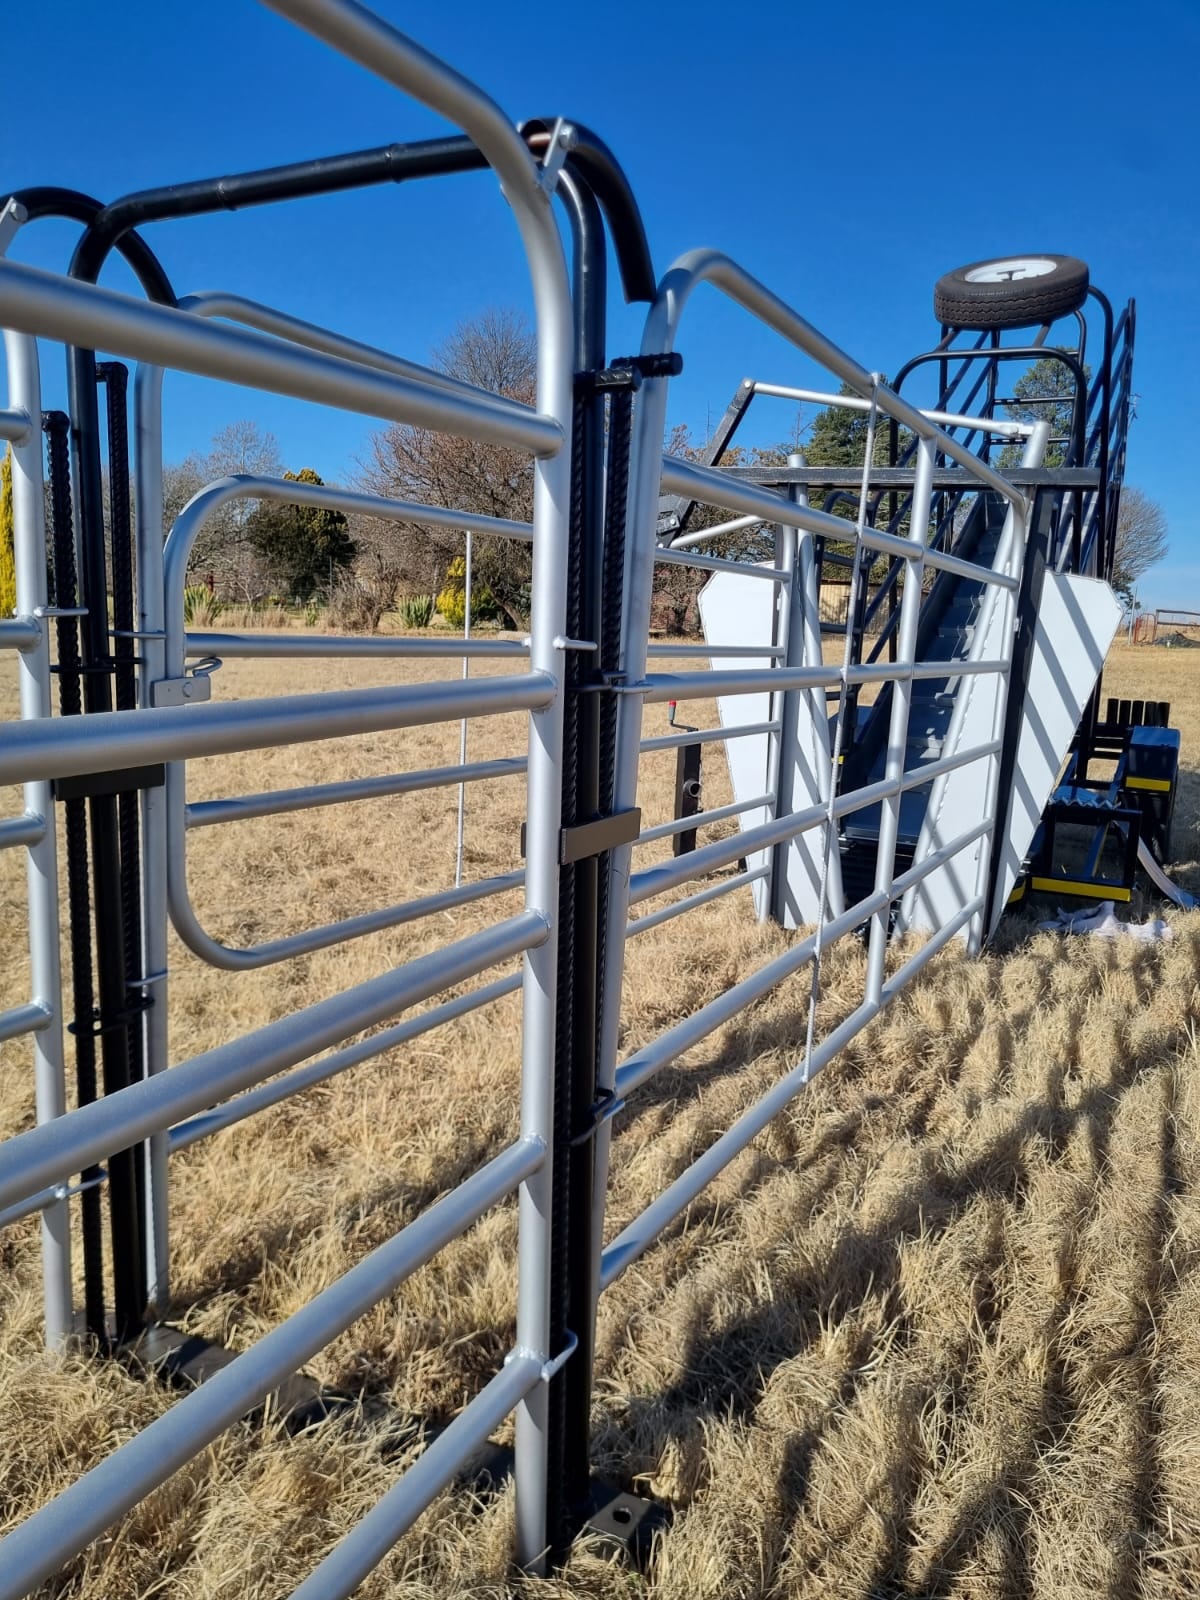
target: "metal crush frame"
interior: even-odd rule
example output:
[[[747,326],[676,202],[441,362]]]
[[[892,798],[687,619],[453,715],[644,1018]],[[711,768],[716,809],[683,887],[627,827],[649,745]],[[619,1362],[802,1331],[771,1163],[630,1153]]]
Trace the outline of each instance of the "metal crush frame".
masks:
[[[464,130],[442,171],[488,164],[502,183],[525,245],[537,316],[537,405],[520,407],[230,293],[172,303],[132,225],[172,213],[145,202],[116,207],[98,232],[144,266],[157,304],[96,287],[101,252],[74,278],[0,261],[0,309],[10,382],[0,435],[13,443],[18,615],[0,621],[0,647],[18,652],[22,716],[0,743],[0,781],[25,783],[23,814],[0,822],[0,845],[28,851],[32,998],[0,1014],[0,1037],[33,1039],[38,1126],[0,1145],[0,1225],[41,1212],[48,1344],[58,1349],[74,1328],[67,1215],[75,1175],[147,1141],[147,1303],[165,1302],[168,1281],[167,1172],[169,1153],[520,986],[523,996],[520,1138],[515,1143],[0,1541],[0,1600],[15,1600],[47,1579],[481,1215],[515,1191],[519,1210],[517,1340],[504,1366],[295,1592],[306,1600],[349,1595],[501,1421],[516,1410],[516,1556],[540,1571],[584,1520],[595,1312],[599,1295],[673,1224],[693,1198],[952,938],[982,941],[1003,752],[1001,736],[910,772],[903,765],[911,686],[919,677],[1009,676],[1013,652],[949,662],[918,659],[917,630],[925,570],[969,576],[1016,605],[1033,497],[946,430],[972,418],[921,412],[838,348],[732,259],[711,250],[681,256],[655,290],[626,271],[626,291],[651,300],[639,357],[606,365],[601,200],[626,192],[611,156],[571,166],[571,123],[512,125],[479,89],[351,0],[266,0],[267,4]],[[850,389],[875,415],[911,430],[916,440],[907,535],[858,526],[855,547],[904,564],[893,661],[829,667],[820,658],[814,541],[846,538],[854,526],[781,491],[661,454],[679,324],[695,286],[707,281]],[[315,638],[282,641],[184,630],[182,591],[188,551],[206,516],[233,497],[280,498],[533,540],[534,597],[528,646]],[[211,939],[186,900],[186,832],[240,818],[524,773],[528,792],[525,870],[238,951]],[[203,489],[163,541],[161,415],[164,371],[183,370],[527,450],[536,464],[532,526],[261,479],[231,478]],[[137,569],[138,706],[52,718],[37,338],[136,360],[133,393]],[[613,1113],[658,1071],[865,922],[869,929],[865,994],[853,1010],[612,1241],[603,1236]],[[144,1076],[67,1113],[52,781],[166,763],[166,785],[141,790]],[[874,888],[846,909],[824,904],[819,925],[770,962],[621,1061],[616,1049],[627,938],[777,872],[781,846],[812,829],[835,851],[839,818],[876,803],[882,813]],[[490,927],[168,1069],[166,956],[169,919],[197,954],[226,970],[257,966],[522,886],[525,908]],[[644,705],[767,691],[772,715],[751,730],[774,741],[768,793],[682,819],[693,830],[766,806],[767,822],[638,871],[632,852],[677,830],[678,822],[637,827],[641,755],[725,732],[643,737]],[[206,755],[517,710],[529,712],[528,752],[509,759],[189,805],[185,762]],[[512,672],[483,679],[207,704],[194,663],[214,655],[483,653],[513,656]],[[756,575],[778,595],[776,634],[728,654],[761,656],[762,667],[653,672],[657,660],[702,652],[648,643],[651,589],[656,562]],[[798,809],[780,803],[779,774],[794,696],[893,684],[885,778]],[[896,840],[902,794],[943,770],[978,762],[985,802],[979,822],[925,861],[897,874]],[[776,527],[776,564],[758,569],[656,542],[662,491]],[[974,841],[983,840],[974,894],[919,951],[887,975],[890,910],[910,887]],[[935,477],[942,462],[1007,503],[1007,524],[994,567],[980,567],[929,545]],[[524,967],[401,1022],[399,1013],[520,954]],[[1048,428],[1014,424],[1027,471],[1040,466]],[[636,235],[605,207],[619,258],[637,260]],[[572,278],[551,204],[563,197],[575,245]],[[702,887],[630,919],[630,909],[694,883]],[[574,855],[568,839],[599,828],[603,843]],[[766,869],[726,871],[756,850],[770,851]],[[90,201],[77,213],[90,227],[107,214]],[[372,171],[389,173],[397,158],[374,151]]]

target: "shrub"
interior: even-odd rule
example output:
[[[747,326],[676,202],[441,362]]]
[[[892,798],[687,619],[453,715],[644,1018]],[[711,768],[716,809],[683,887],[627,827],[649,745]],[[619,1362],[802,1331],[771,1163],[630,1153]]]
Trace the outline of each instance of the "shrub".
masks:
[[[444,586],[436,601],[437,609],[448,625],[458,628],[464,627],[466,618],[466,558],[457,557],[448,565]],[[471,622],[494,620],[499,610],[489,585],[473,576],[471,595]]]
[[[338,574],[330,592],[327,613],[330,624],[341,632],[375,632],[383,615],[393,604],[399,576],[398,568],[377,554],[352,571]]]
[[[429,595],[413,595],[401,599],[399,603],[399,612],[402,623],[407,629],[421,629],[428,628],[431,622],[434,610],[434,598]]]
[[[203,583],[186,587],[183,594],[184,612],[184,621],[187,626],[201,628],[212,627],[225,609],[222,601]]]

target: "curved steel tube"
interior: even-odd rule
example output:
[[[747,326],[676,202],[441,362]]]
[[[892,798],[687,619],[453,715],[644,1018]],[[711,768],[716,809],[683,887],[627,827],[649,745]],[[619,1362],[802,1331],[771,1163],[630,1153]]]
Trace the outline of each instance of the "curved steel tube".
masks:
[[[537,331],[537,410],[561,429],[562,445],[552,457],[535,460],[531,671],[551,678],[556,690],[552,704],[532,715],[530,723],[527,828],[526,904],[552,922],[557,915],[565,659],[558,642],[565,634],[575,331],[568,270],[549,190],[526,145],[499,106],[472,83],[353,0],[263,0],[270,6],[367,69],[451,120],[473,139],[498,175],[520,232],[531,278]],[[522,1136],[550,1143],[553,1138],[557,939],[551,938],[525,957],[521,1114]],[[519,1203],[517,1342],[546,1360],[550,1355],[551,1173],[543,1169],[522,1185]],[[547,1385],[540,1384],[522,1402],[516,1418],[517,1560],[539,1572],[545,1567],[549,1413]]]
[[[702,248],[684,253],[665,273],[646,321],[642,347],[644,355],[672,351],[682,312],[697,284],[707,281],[816,360],[860,395],[877,397],[879,409],[935,444],[938,450],[960,464],[1012,504],[1023,498],[1017,489],[885,384],[876,384],[875,377],[797,313],[788,304],[722,251]]]

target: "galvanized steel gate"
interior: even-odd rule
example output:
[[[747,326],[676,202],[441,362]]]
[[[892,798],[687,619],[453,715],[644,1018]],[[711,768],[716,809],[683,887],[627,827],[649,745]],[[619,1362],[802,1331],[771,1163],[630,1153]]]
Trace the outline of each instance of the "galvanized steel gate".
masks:
[[[537,316],[537,405],[531,410],[228,293],[177,300],[134,225],[213,207],[215,185],[183,186],[104,207],[61,191],[25,191],[0,217],[0,246],[41,214],[73,214],[87,229],[69,278],[0,260],[0,307],[10,387],[0,435],[14,445],[18,615],[0,622],[0,647],[18,652],[22,720],[0,739],[0,781],[25,783],[24,814],[0,823],[0,845],[28,851],[32,994],[0,1015],[0,1038],[33,1040],[38,1125],[0,1148],[0,1224],[41,1212],[48,1344],[58,1347],[74,1329],[67,1211],[82,1191],[94,1242],[106,1183],[113,1240],[115,1324],[94,1263],[85,1320],[98,1338],[129,1342],[167,1297],[169,1153],[517,987],[524,993],[520,1139],[0,1543],[0,1597],[18,1597],[42,1582],[500,1199],[519,1193],[517,1342],[502,1369],[296,1593],[347,1595],[514,1408],[518,1559],[534,1567],[569,1540],[585,1513],[594,1320],[598,1295],[677,1218],[696,1195],[949,940],[964,934],[977,949],[991,920],[989,857],[1006,809],[999,789],[1008,679],[1031,500],[953,435],[977,419],[923,414],[837,348],[731,259],[708,250],[681,257],[656,287],[633,199],[603,143],[570,121],[513,126],[479,90],[350,0],[271,0],[273,7],[458,125],[466,136],[225,180],[247,204],[363,183],[491,166],[502,183],[525,245]],[[188,633],[182,607],[188,554],[208,515],[233,499],[280,499],[533,541],[533,604],[529,642],[279,639]],[[247,948],[223,946],[202,927],[186,894],[186,832],[240,818],[508,775],[525,768],[528,788],[525,869]],[[847,523],[793,497],[661,454],[676,337],[693,288],[708,282],[789,342],[917,441],[905,535]],[[161,414],[164,371],[191,372],[527,451],[536,463],[533,525],[290,483],[235,477],[206,486],[163,538]],[[614,1239],[602,1233],[612,1117],[658,1070],[865,923],[870,943],[862,1002]],[[524,909],[482,931],[201,1055],[172,1064],[168,1034],[167,919],[196,954],[221,969],[260,966],[524,885]],[[627,937],[757,881],[779,884],[798,850],[811,870],[810,929],[789,950],[622,1061],[617,1042]],[[645,704],[767,693],[770,717],[737,733],[771,741],[763,794],[683,820],[687,828],[757,812],[739,834],[639,872],[633,851],[681,826],[639,827],[639,758],[692,736],[642,737]],[[525,757],[189,805],[186,761],[208,755],[518,710],[530,713]],[[220,704],[207,696],[210,657],[277,654],[512,656],[504,676]],[[654,658],[696,652],[647,642],[654,566],[677,562],[771,586],[771,636],[711,649],[713,671],[656,672]],[[812,542],[828,536],[905,563],[894,662],[823,662]],[[71,894],[85,894],[88,849],[102,938],[95,1027],[77,1030],[77,1049],[102,1052],[106,1092],[67,1112],[54,797],[66,805]],[[904,766],[912,683],[932,676],[993,684],[986,733],[914,772]],[[656,543],[660,492],[675,492],[776,527],[774,565],[750,566]],[[994,565],[981,568],[927,544],[935,473],[950,462],[968,491],[998,494],[1008,510]],[[916,637],[925,572],[953,571],[984,584],[992,621],[961,661],[921,661]],[[830,746],[825,700],[883,681],[893,685],[884,779],[841,793],[835,780],[843,716]],[[894,846],[904,793],[965,770],[979,788],[977,820],[897,874]],[[65,419],[48,418],[57,594],[47,596],[38,337],[70,351],[74,469],[67,470]],[[114,485],[124,450],[123,368],[95,365],[95,349],[133,360],[133,517],[114,495],[111,572],[105,566],[95,382],[106,381]],[[955,911],[890,977],[885,966],[893,912],[916,888],[952,875]],[[835,873],[839,821],[867,805],[880,808],[880,844],[871,892],[848,904]],[[609,365],[605,348],[605,219],[629,298],[650,302],[641,354]],[[94,285],[113,244],[137,266],[151,299],[143,302]],[[398,1023],[398,1014],[519,954],[524,968]],[[87,715],[51,717],[51,666],[86,690]],[[1009,422],[990,430],[1024,442],[1026,468],[1040,464],[1047,428]],[[629,920],[630,908],[709,877],[697,891]],[[564,201],[573,237],[573,281],[551,205]],[[76,1005],[91,1015],[90,956],[75,971]],[[136,525],[136,591],[115,535]],[[81,596],[73,595],[71,506],[80,522]],[[745,870],[710,881],[745,856]]]

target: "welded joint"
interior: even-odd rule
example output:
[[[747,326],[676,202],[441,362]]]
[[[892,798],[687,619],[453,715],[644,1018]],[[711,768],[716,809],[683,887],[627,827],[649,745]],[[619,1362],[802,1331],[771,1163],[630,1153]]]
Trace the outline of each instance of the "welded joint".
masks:
[[[26,613],[14,612],[9,618],[3,619],[8,629],[7,643],[16,650],[18,654],[27,654],[38,650],[44,642],[44,633],[36,613]]]
[[[19,229],[28,219],[28,210],[14,198],[10,197],[0,213],[0,259],[5,255],[8,247]]]
[[[18,408],[0,410],[0,418],[3,422],[3,430],[0,437],[20,447],[29,443],[34,431],[33,421],[24,408]]]
[[[566,1330],[567,1343],[557,1355],[548,1359],[539,1352],[522,1345],[516,1345],[505,1357],[504,1365],[507,1366],[515,1362],[525,1362],[532,1361],[538,1363],[540,1368],[538,1377],[540,1382],[549,1383],[565,1365],[578,1348],[579,1342],[577,1335],[570,1330]]]

